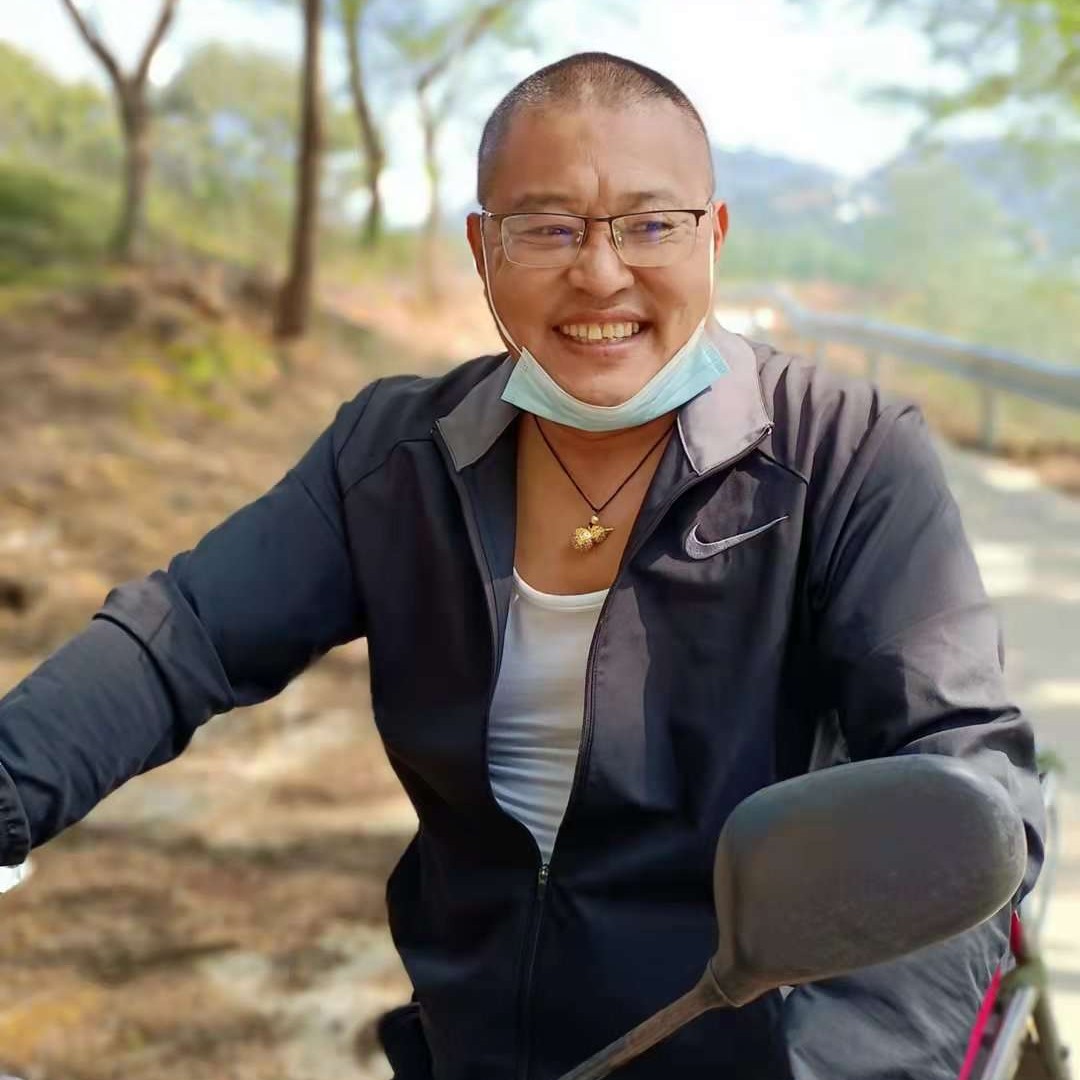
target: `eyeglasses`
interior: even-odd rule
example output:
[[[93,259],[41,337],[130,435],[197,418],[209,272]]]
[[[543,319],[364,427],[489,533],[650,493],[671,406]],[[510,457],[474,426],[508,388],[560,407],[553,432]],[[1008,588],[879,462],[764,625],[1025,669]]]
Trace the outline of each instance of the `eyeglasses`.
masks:
[[[495,214],[483,209],[482,216],[499,224],[502,246],[507,260],[518,265],[540,268],[565,267],[575,262],[586,238],[590,224],[607,224],[613,246],[625,264],[634,267],[664,267],[687,259],[695,248],[701,219],[711,211],[707,209],[653,210],[610,217],[591,217],[554,213],[529,213]]]

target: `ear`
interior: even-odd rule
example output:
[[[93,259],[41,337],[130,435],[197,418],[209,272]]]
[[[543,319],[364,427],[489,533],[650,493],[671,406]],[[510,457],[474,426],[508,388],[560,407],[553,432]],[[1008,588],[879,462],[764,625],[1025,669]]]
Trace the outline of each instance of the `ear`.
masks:
[[[483,245],[484,244],[481,214],[473,212],[468,214],[466,221],[466,232],[468,241],[474,261],[474,265],[479,276],[484,280]]]
[[[718,256],[725,241],[729,226],[729,217],[727,204],[723,202],[714,204],[714,231],[714,256]]]

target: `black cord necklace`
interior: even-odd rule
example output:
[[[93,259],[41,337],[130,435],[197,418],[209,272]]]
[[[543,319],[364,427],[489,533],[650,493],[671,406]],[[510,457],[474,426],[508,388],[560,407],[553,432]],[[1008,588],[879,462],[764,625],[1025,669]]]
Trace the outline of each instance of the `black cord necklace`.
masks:
[[[541,426],[537,417],[533,415],[534,424],[549,451],[579,494],[593,512],[589,525],[576,528],[571,535],[570,540],[571,547],[577,551],[586,552],[602,543],[614,529],[601,524],[599,516],[604,510],[621,492],[629,482],[641,469],[659,446],[670,434],[673,424],[667,427],[649,449],[641,460],[619,485],[609,498],[599,505],[594,504],[585,493],[559,455]]]

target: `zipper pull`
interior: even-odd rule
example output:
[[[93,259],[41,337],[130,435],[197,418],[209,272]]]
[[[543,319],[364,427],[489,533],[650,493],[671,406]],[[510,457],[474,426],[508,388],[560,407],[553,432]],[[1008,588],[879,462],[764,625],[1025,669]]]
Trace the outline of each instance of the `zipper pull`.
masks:
[[[538,875],[538,886],[542,891],[546,886],[549,875],[549,865],[545,863],[541,865]]]

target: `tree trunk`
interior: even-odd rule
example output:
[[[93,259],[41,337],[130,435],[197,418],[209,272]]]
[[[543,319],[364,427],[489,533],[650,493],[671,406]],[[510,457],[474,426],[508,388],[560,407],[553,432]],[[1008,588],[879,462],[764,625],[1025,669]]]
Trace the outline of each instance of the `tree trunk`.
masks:
[[[441,277],[439,269],[439,239],[442,212],[441,205],[441,173],[437,153],[438,121],[424,90],[419,90],[418,102],[423,138],[425,170],[429,188],[429,205],[422,233],[421,258],[421,280],[426,299],[433,303],[438,302],[442,296]]]
[[[460,36],[453,35],[419,73],[414,83],[423,134],[425,169],[429,187],[429,207],[422,233],[420,274],[423,289],[429,302],[436,303],[442,299],[442,282],[439,267],[439,238],[442,220],[441,191],[441,173],[437,152],[437,141],[440,128],[447,115],[452,98],[452,90],[445,93],[437,105],[433,105],[429,97],[432,88],[450,69],[455,61],[471,50],[488,31],[513,7],[517,0],[494,0],[477,11]]]
[[[61,0],[79,33],[106,70],[113,87],[124,140],[125,157],[124,192],[121,213],[110,244],[111,254],[123,261],[132,261],[140,254],[144,239],[146,190],[151,158],[150,135],[151,116],[146,94],[146,86],[152,62],[174,19],[178,0],[162,0],[157,18],[133,72],[125,74],[115,56],[109,49],[91,21],[87,20],[75,0]]]
[[[120,261],[131,262],[138,259],[144,247],[146,190],[151,158],[150,137],[150,116],[143,88],[127,83],[119,94],[121,126],[123,134],[125,159],[123,200],[121,214],[110,244],[111,253]]]
[[[343,29],[346,41],[350,91],[364,149],[365,181],[369,194],[369,203],[362,234],[363,242],[366,247],[375,247],[383,236],[383,209],[379,186],[379,182],[386,163],[385,149],[368,101],[365,87],[359,38],[362,14],[360,9],[350,5],[346,9]]]
[[[320,55],[323,0],[304,0],[304,63],[302,87],[301,124],[297,170],[297,190],[293,221],[289,272],[279,295],[274,329],[275,337],[283,340],[303,336],[310,319],[318,222],[319,183],[322,146],[322,129],[320,82]]]

